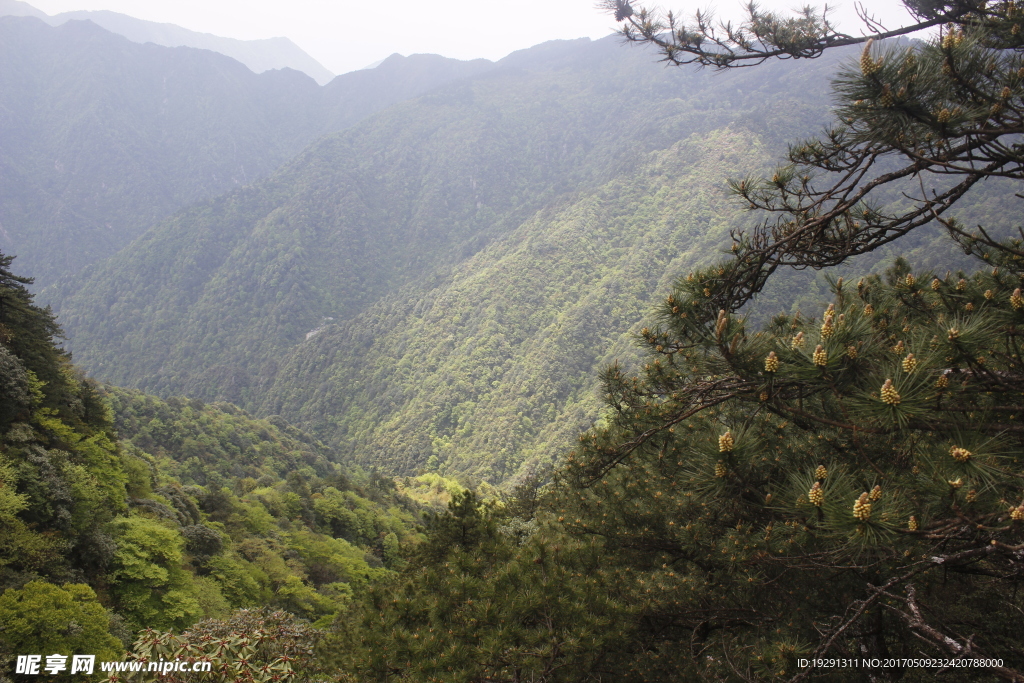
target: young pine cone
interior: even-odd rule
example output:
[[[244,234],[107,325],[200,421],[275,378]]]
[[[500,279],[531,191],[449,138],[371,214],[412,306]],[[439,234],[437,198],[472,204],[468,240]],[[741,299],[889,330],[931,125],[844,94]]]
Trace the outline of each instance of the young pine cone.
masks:
[[[951,448],[950,453],[954,460],[962,463],[968,461],[972,455],[970,451],[961,447],[955,446]]]
[[[1024,309],[1024,295],[1023,297],[1020,288],[1016,288],[1012,294],[1010,298],[1010,302],[1013,309],[1019,311]]]
[[[817,507],[821,507],[824,503],[824,494],[820,482],[815,482],[808,492],[808,499],[810,503]]]
[[[891,379],[887,379],[881,388],[880,392],[881,400],[888,405],[898,405],[901,401],[901,397],[894,387]]]
[[[820,343],[816,348],[813,354],[813,360],[814,364],[820,367],[825,367],[827,364],[827,354]]]
[[[861,522],[870,520],[872,504],[869,500],[869,494],[866,492],[861,494],[853,506],[853,517]]]
[[[730,452],[734,449],[735,442],[730,430],[719,436],[719,452]]]
[[[918,362],[913,353],[908,353],[906,357],[902,360],[902,368],[904,372],[909,373],[913,372],[917,366]]]

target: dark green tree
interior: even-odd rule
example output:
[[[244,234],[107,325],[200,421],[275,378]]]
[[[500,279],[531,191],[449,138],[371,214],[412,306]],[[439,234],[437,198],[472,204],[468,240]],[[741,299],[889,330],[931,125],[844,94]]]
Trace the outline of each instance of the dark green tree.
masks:
[[[636,594],[654,590],[640,614],[637,659],[624,673],[637,680],[932,680],[936,670],[903,664],[871,670],[802,668],[798,660],[828,657],[936,657],[959,661],[958,680],[1024,680],[1024,653],[1018,635],[1024,519],[1021,335],[1024,318],[1022,243],[1005,225],[966,229],[950,212],[972,187],[1022,177],[1020,135],[1024,73],[1019,9],[1012,3],[906,3],[920,23],[878,37],[891,37],[929,26],[943,26],[929,42],[895,45],[844,36],[809,11],[790,21],[752,6],[745,25],[716,27],[703,15],[687,26],[668,15],[618,2],[609,7],[625,22],[626,39],[656,44],[668,62],[730,68],[778,57],[812,57],[833,46],[865,42],[859,63],[842,71],[835,82],[838,121],[819,139],[793,145],[788,162],[769,177],[733,180],[732,190],[765,220],[734,236],[733,258],[684,278],[661,306],[659,325],[640,332],[650,360],[636,375],[614,366],[603,377],[609,410],[603,425],[584,435],[561,475],[560,509],[570,532],[602,539],[620,566],[634,569]],[[878,248],[932,221],[939,221],[983,269],[975,274],[916,272],[899,259],[884,277],[865,277],[855,285],[832,279],[833,300],[812,316],[783,316],[756,330],[739,314],[780,266],[824,268]]]
[[[614,671],[620,649],[631,645],[632,608],[622,600],[614,572],[604,570],[599,544],[569,537],[554,527],[541,531],[536,521],[513,517],[493,506],[482,505],[472,492],[455,495],[446,514],[438,516],[431,525],[426,542],[411,557],[408,565],[396,579],[372,587],[364,599],[339,616],[324,653],[358,681],[446,681],[539,682],[598,680]]]
[[[63,397],[60,389],[64,384],[60,376],[66,354],[55,343],[61,336],[61,331],[49,309],[35,306],[32,293],[26,287],[34,282],[32,278],[17,275],[10,269],[15,257],[0,253],[0,344],[16,357],[26,369],[34,373],[38,379],[51,385],[51,390],[43,395],[48,407],[58,407]]]
[[[915,23],[886,32],[865,16],[870,36],[855,37],[841,33],[823,16],[809,9],[794,18],[750,7],[746,21],[739,25],[717,24],[707,14],[697,13],[692,23],[654,9],[632,8],[620,34],[629,41],[654,44],[668,63],[728,68],[753,65],[771,58],[812,58],[829,48],[864,43],[860,59],[839,72],[834,83],[837,119],[822,137],[792,145],[788,160],[769,177],[732,180],[731,190],[764,218],[748,232],[735,234],[734,259],[701,276],[708,291],[705,313],[713,319],[719,309],[737,311],[764,287],[767,278],[781,266],[824,268],[878,248],[931,221],[941,222],[964,250],[996,264],[1018,264],[1024,256],[1024,233],[1010,234],[1011,225],[966,228],[947,212],[976,185],[994,179],[1024,179],[1024,152],[1017,138],[1024,129],[1024,15],[1014,2],[904,0]],[[938,26],[935,37],[919,42],[880,41]],[[904,201],[892,203],[893,192],[902,193]]]
[[[613,366],[604,377],[611,411],[607,427],[586,434],[565,469],[564,514],[575,534],[601,536],[624,565],[634,567],[660,595],[647,609],[666,626],[647,645],[682,659],[694,678],[755,680],[813,675],[796,667],[799,657],[896,657],[1002,658],[1005,667],[962,674],[1018,680],[1024,659],[1016,633],[1022,575],[1018,558],[1024,543],[1024,497],[1020,341],[1024,310],[1016,276],[1001,272],[942,277],[912,272],[899,262],[885,281],[875,275],[856,285],[834,282],[835,299],[821,317],[781,317],[759,331],[748,330],[743,319],[723,313],[713,325],[698,323],[687,301],[702,294],[695,281],[684,282],[662,307],[662,327],[643,331],[653,357],[637,377]],[[903,675],[900,667],[874,673],[881,681]],[[834,679],[859,680],[862,671],[832,672]]]

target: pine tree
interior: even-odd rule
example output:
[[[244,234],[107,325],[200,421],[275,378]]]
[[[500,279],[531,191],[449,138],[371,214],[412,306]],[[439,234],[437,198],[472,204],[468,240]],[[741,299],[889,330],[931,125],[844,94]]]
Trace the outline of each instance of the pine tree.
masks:
[[[1024,77],[1018,11],[1013,2],[987,3],[907,4],[920,20],[916,28],[943,25],[940,35],[926,44],[877,47],[872,40],[844,37],[809,11],[791,22],[753,8],[745,26],[716,33],[705,16],[688,27],[643,7],[625,13],[627,39],[657,44],[667,62],[728,68],[775,57],[812,57],[835,45],[866,42],[859,62],[836,80],[838,122],[820,139],[792,147],[789,162],[768,178],[733,181],[734,193],[770,218],[735,239],[733,258],[681,280],[660,308],[660,325],[640,332],[650,362],[635,376],[616,366],[603,376],[609,412],[604,425],[584,435],[562,474],[561,501],[570,532],[603,539],[621,567],[632,569],[636,594],[646,596],[636,657],[623,678],[662,681],[667,676],[708,680],[932,680],[934,670],[903,665],[871,671],[801,667],[799,660],[827,657],[940,657],[973,663],[957,672],[958,680],[1024,680],[1024,652],[1017,635],[1024,542],[1024,506],[1021,338],[1024,321],[1024,237],[1000,236],[999,226],[969,231],[947,213],[972,187],[995,177],[1022,178],[1020,135]],[[781,316],[756,331],[738,314],[780,266],[823,268],[877,248],[935,219],[984,268],[975,274],[915,272],[899,259],[884,278],[867,276],[855,285],[832,279],[833,298],[818,315]],[[890,209],[877,197],[911,177],[920,188],[900,210]]]
[[[473,681],[514,682],[597,681],[614,669],[622,647],[629,647],[634,623],[632,606],[622,601],[615,572],[605,570],[599,546],[587,540],[573,539],[553,527],[541,531],[535,521],[512,517],[502,510],[481,504],[473,493],[467,492],[454,497],[447,513],[435,519],[423,546],[414,553],[404,571],[393,580],[371,587],[365,598],[337,618],[336,631],[324,651],[357,681]]]
[[[964,250],[997,265],[1018,269],[1024,256],[1024,231],[1010,235],[1010,225],[967,228],[948,213],[973,187],[993,178],[1024,179],[1024,153],[1016,139],[1024,128],[1024,15],[1013,0],[999,2],[904,0],[916,23],[884,32],[865,16],[871,37],[855,37],[840,33],[827,19],[808,9],[793,19],[752,7],[743,25],[715,25],[708,15],[699,13],[689,25],[670,13],[639,7],[627,18],[621,33],[628,41],[654,44],[669,63],[729,68],[753,65],[772,58],[812,58],[831,48],[864,43],[859,60],[843,69],[834,82],[837,121],[819,138],[791,146],[787,162],[769,177],[732,180],[730,189],[752,209],[769,216],[746,233],[735,234],[734,258],[703,277],[709,296],[705,313],[713,318],[722,307],[733,313],[753,298],[779,266],[823,268],[878,248],[931,221],[941,222]],[[938,34],[928,41],[909,44],[883,40],[938,26]],[[896,210],[885,205],[885,194],[897,190],[911,203]]]
[[[584,435],[565,472],[572,531],[602,537],[661,594],[650,609],[671,624],[653,645],[669,654],[690,649],[688,634],[701,633],[699,675],[713,680],[747,670],[753,676],[807,676],[795,666],[797,658],[914,656],[926,642],[933,657],[1003,657],[1005,668],[985,671],[1016,681],[1024,658],[1015,627],[1022,575],[1017,557],[1024,545],[1024,465],[1020,344],[1024,313],[1016,277],[1000,271],[942,276],[911,272],[899,262],[885,281],[873,276],[855,285],[834,281],[834,300],[820,317],[779,317],[761,331],[748,331],[744,319],[723,312],[709,325],[691,313],[704,296],[696,280],[685,281],[661,309],[662,326],[642,332],[653,358],[637,377],[611,367],[604,379],[612,414],[608,427]]]

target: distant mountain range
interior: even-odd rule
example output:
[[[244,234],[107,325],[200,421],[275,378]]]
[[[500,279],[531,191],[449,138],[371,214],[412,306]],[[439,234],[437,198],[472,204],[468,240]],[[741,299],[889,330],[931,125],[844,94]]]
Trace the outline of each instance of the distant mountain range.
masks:
[[[366,464],[403,474],[424,469],[501,481],[556,458],[572,434],[598,417],[597,373],[608,361],[635,357],[630,335],[676,276],[717,257],[730,228],[742,226],[742,211],[725,199],[723,177],[764,168],[790,139],[814,130],[828,117],[824,82],[836,63],[831,56],[796,69],[784,63],[719,75],[659,69],[647,51],[625,48],[616,39],[551,42],[512,54],[486,70],[450,82],[318,141],[267,179],[191,207],[158,225],[120,253],[47,291],[69,335],[75,359],[101,379],[162,394],[229,400],[261,414],[280,414]]]
[[[111,11],[73,11],[51,16],[20,0],[0,0],[0,15],[29,16],[41,19],[54,27],[72,20],[88,20],[110,31],[137,43],[150,43],[170,47],[182,46],[214,51],[233,58],[249,67],[254,73],[261,73],[268,70],[290,68],[303,72],[322,85],[333,79],[334,75],[289,39],[282,37],[258,40],[241,40],[192,31],[172,24],[147,21]]]
[[[288,69],[256,74],[234,59],[205,50],[134,43],[89,21],[73,20],[53,27],[33,17],[0,16],[0,250],[19,256],[19,268],[34,275],[41,287],[119,250],[157,221],[190,204],[264,177],[323,133],[344,129],[368,115],[448,81],[494,67],[486,60],[465,62],[432,55],[392,56],[375,69],[347,73],[321,87],[304,74]]]
[[[261,416],[280,415],[369,467],[395,474],[424,471],[501,483],[556,461],[579,430],[600,418],[598,372],[616,358],[628,366],[638,358],[632,336],[676,277],[719,258],[732,230],[745,228],[749,217],[726,196],[724,179],[769,169],[790,141],[815,135],[830,115],[827,84],[842,52],[796,66],[784,61],[720,74],[656,67],[652,53],[608,40],[552,41],[492,62],[392,56],[374,69],[344,74],[323,87],[291,69],[254,74],[235,60],[207,51],[135,44],[90,22],[70,21],[56,28],[30,17],[2,17],[0,35],[0,250],[19,254],[19,271],[40,276],[41,299],[54,304],[76,361],[99,379],[163,395],[231,401]],[[762,318],[816,293],[814,273],[780,274],[757,303]],[[922,263],[949,255],[922,232],[895,247]]]

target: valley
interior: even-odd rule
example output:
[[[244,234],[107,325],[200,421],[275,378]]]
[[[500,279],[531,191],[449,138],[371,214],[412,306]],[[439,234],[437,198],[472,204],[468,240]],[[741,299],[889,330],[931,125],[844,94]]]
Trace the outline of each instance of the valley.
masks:
[[[825,656],[946,657],[972,662],[964,680],[1024,680],[1017,614],[1024,512],[1020,339],[1024,324],[1024,241],[1012,225],[1020,200],[1019,120],[1024,120],[1020,16],[1012,2],[912,10],[938,37],[908,27],[877,41],[843,35],[811,14],[790,24],[753,6],[742,31],[723,38],[700,24],[672,32],[660,10],[617,0],[602,4],[621,29],[614,36],[542,42],[493,61],[394,54],[373,67],[333,76],[287,38],[243,42],[100,10],[49,15],[17,0],[0,0],[0,683],[35,680],[44,657],[56,680],[78,680],[59,660],[83,653],[122,667],[105,680],[152,680],[139,662],[210,662],[210,675],[175,669],[160,681],[487,682],[937,680],[926,666],[816,670],[805,663]]]

